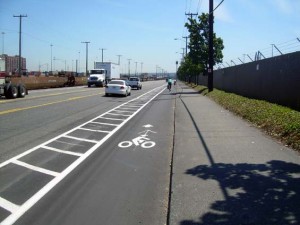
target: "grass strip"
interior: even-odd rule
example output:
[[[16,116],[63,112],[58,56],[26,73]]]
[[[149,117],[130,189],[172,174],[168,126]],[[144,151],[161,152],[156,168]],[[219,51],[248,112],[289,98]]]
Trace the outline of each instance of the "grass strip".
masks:
[[[186,84],[197,90],[202,94],[207,96],[225,108],[252,123],[266,132],[266,133],[280,141],[286,145],[296,150],[300,151],[300,112],[283,106],[271,103],[266,101],[247,98],[236,94],[226,92],[216,89],[209,93],[206,87],[192,84]]]

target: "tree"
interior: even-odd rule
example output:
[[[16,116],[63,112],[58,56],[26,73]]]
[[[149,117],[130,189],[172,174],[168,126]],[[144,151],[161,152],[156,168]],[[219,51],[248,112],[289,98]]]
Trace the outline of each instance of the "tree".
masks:
[[[188,80],[186,79],[190,76],[196,76],[200,74],[203,70],[203,66],[202,68],[201,64],[193,63],[190,57],[187,56],[183,61],[180,66],[177,73],[179,79],[184,80]]]
[[[189,18],[189,23],[186,23],[185,26],[188,30],[190,34],[190,41],[188,46],[190,50],[179,69],[181,73],[185,73],[191,75],[197,75],[201,72],[207,73],[206,72],[208,68],[209,50],[209,14],[203,13],[198,16],[198,21],[195,19]],[[213,35],[214,59],[214,64],[222,62],[223,57],[222,50],[224,49],[223,40],[217,37],[215,33]],[[193,69],[191,71],[197,72],[198,68],[202,70],[197,74],[193,73],[189,73],[192,69],[189,69],[187,65],[191,66]]]

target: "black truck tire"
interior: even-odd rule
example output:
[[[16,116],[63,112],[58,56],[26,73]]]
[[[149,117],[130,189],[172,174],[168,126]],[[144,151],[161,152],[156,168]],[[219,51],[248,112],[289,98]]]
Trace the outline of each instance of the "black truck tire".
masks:
[[[26,94],[26,89],[24,85],[22,84],[21,83],[18,87],[18,97],[20,98],[24,98]]]
[[[18,90],[17,86],[16,86],[12,84],[8,84],[6,87],[5,93],[5,97],[8,99],[13,99],[17,97],[18,95]]]

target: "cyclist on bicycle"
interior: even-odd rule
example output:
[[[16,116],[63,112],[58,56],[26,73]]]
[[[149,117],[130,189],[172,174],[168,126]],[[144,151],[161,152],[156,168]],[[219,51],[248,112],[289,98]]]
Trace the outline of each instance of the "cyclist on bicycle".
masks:
[[[172,85],[173,82],[171,78],[169,78],[168,81],[168,87],[169,91],[171,91]]]

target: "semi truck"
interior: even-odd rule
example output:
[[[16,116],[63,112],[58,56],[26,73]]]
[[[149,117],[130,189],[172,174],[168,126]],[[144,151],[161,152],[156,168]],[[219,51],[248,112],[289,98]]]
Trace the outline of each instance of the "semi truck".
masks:
[[[108,62],[94,62],[94,69],[90,70],[90,74],[87,83],[88,81],[88,87],[89,87],[93,85],[97,86],[102,87],[108,82],[114,79],[120,79],[120,72],[119,65],[114,63]]]
[[[26,94],[28,94],[27,90],[24,84],[20,83],[16,84],[11,82],[11,80],[9,76],[7,76],[5,72],[0,72],[0,97],[3,96],[7,98],[8,99],[13,99],[18,97],[22,98],[25,97]]]

